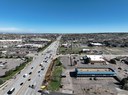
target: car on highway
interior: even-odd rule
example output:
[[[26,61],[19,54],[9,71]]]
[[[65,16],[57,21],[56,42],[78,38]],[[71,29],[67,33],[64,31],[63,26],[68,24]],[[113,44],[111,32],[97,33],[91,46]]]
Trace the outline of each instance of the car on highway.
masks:
[[[33,69],[33,67],[30,68]]]
[[[24,78],[29,74],[24,74],[23,76]]]
[[[40,71],[37,72],[40,73]]]
[[[45,59],[43,62],[47,62]]]
[[[30,78],[27,80],[30,81],[32,79]]]
[[[39,66],[43,67],[43,62],[42,64],[41,62]]]
[[[14,87],[10,89],[7,93],[8,94],[12,94],[15,90],[15,88]]]
[[[31,85],[28,86],[34,89],[36,86],[36,82]]]
[[[42,67],[41,70],[44,70],[46,68]]]
[[[23,81],[22,83],[19,84],[22,85],[23,85]]]
[[[29,75],[33,74],[31,73],[33,72],[29,72]]]
[[[47,63],[46,59],[44,62]]]

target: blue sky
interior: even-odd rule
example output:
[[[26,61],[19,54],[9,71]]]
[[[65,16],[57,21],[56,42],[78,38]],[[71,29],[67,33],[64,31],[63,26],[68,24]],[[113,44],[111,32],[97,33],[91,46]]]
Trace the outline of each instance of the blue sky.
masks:
[[[53,33],[76,33],[105,32],[128,32],[128,0],[0,0],[0,32],[14,32],[18,33],[20,32],[24,32]]]

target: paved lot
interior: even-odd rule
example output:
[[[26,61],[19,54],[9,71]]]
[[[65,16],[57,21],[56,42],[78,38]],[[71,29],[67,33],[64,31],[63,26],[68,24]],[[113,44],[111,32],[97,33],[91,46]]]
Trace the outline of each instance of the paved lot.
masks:
[[[128,70],[128,65],[124,63],[123,63],[120,61],[116,61],[116,65],[112,64],[108,64],[113,67],[114,67],[114,68],[118,75],[121,79],[124,78],[126,78],[128,75],[127,71],[125,70]],[[119,70],[119,68],[120,68],[120,69]]]
[[[70,73],[71,70],[65,70],[64,73],[66,74],[66,78],[62,78],[61,80],[62,82],[60,83],[64,86],[59,90],[63,93],[73,94],[74,92],[72,82],[72,78],[71,78],[69,73]]]
[[[128,92],[124,90],[122,90],[118,87],[121,85],[118,85],[118,81],[116,80],[112,77],[106,77],[102,78],[101,76],[101,78],[97,77],[97,80],[92,79],[94,78],[86,77],[72,78],[69,76],[69,72],[75,71],[74,70],[75,66],[71,66],[71,63],[73,63],[75,59],[78,63],[78,64],[82,64],[83,66],[82,62],[84,62],[80,60],[81,56],[75,55],[63,55],[65,56],[61,56],[60,59],[65,68],[64,71],[66,75],[66,78],[62,78],[62,84],[63,86],[61,90],[63,92],[64,90],[68,92],[66,93],[71,93],[71,92],[77,95],[122,95],[123,92],[123,95],[127,95]],[[113,68],[117,73],[119,76],[123,78],[124,77],[128,76],[124,70],[128,68],[128,65],[120,62],[121,61],[117,61],[117,64],[116,65],[108,63],[110,64],[106,65],[109,66]],[[118,56],[119,56],[121,55],[114,56],[116,55],[104,55],[105,57],[109,59],[114,58]],[[95,65],[98,65],[99,64],[99,66],[104,64],[100,64],[98,63]],[[120,70],[117,68],[122,67],[122,70]],[[70,91],[70,92],[67,91],[71,90]],[[104,66],[106,66],[105,64]]]
[[[88,78],[75,78],[77,79],[73,78],[72,79],[74,91],[75,94],[78,95],[116,95],[117,93],[115,88],[115,84],[113,84],[117,82],[115,79],[111,78],[97,78],[97,80],[91,80]]]
[[[16,67],[17,66],[18,66],[24,62],[23,60],[19,59],[13,59],[15,58],[10,59],[0,58],[0,65],[4,65],[2,66],[0,66],[0,76],[4,75],[6,71],[7,71]]]

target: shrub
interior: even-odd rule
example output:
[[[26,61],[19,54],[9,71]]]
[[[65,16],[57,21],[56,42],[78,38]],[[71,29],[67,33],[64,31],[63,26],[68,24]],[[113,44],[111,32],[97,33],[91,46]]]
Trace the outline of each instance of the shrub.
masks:
[[[116,61],[114,59],[110,59],[110,61],[109,62],[113,64],[116,64]]]
[[[0,85],[4,83],[4,82],[1,78],[0,81]]]

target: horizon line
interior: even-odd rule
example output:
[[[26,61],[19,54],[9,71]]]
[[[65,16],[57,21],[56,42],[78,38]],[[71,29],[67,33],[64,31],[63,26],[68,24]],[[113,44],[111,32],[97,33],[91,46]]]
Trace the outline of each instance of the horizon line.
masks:
[[[84,32],[79,33],[81,32],[77,33],[79,32],[75,33],[71,32],[67,33],[68,32],[63,33],[53,32],[43,32],[45,33],[41,32],[0,32],[0,34],[110,34],[110,33],[114,34],[119,33],[120,34],[121,33],[125,33],[123,34],[128,33],[128,31],[126,32],[88,32],[82,33]]]

